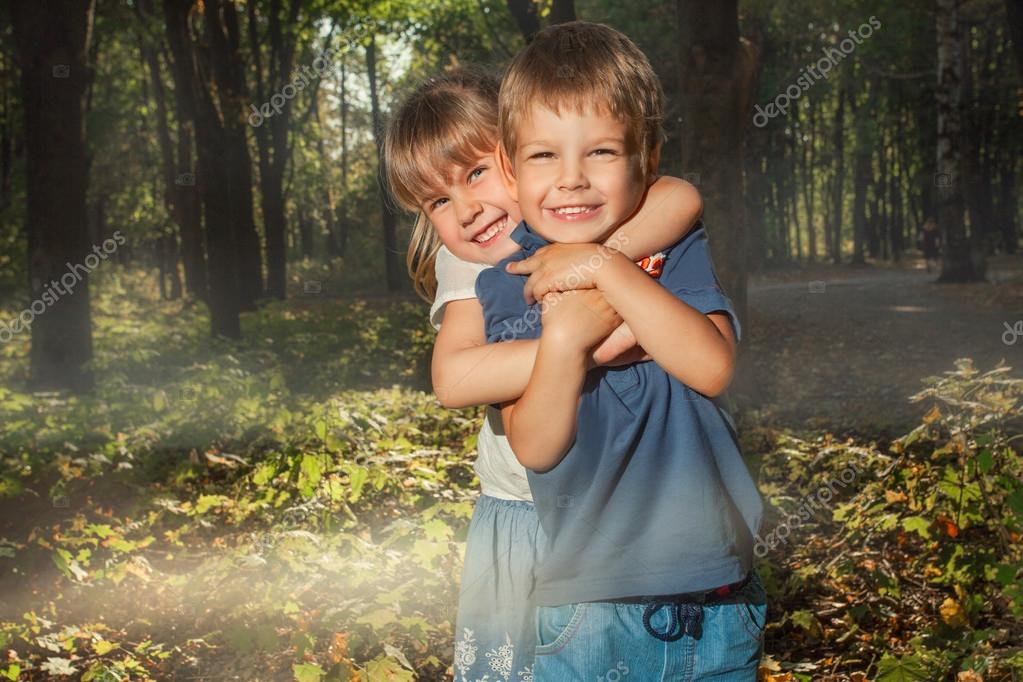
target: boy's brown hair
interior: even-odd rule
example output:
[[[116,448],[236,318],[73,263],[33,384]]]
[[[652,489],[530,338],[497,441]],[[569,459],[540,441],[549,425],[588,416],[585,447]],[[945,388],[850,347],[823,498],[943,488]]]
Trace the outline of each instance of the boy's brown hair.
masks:
[[[516,128],[535,103],[558,113],[565,107],[580,112],[593,104],[626,123],[628,141],[639,154],[643,169],[653,172],[647,167],[660,143],[663,112],[663,93],[660,83],[644,53],[624,34],[604,24],[577,21],[551,26],[537,33],[533,40],[516,55],[506,71],[499,93],[499,128],[502,145],[510,158],[517,148]]]

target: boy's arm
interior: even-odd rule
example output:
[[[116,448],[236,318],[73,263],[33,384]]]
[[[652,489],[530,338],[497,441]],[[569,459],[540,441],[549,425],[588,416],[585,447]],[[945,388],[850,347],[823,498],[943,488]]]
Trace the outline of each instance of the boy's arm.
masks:
[[[660,176],[649,188],[636,212],[604,241],[605,245],[620,251],[634,261],[671,247],[690,231],[703,213],[703,200],[696,188],[685,180],[668,176]]]
[[[533,372],[526,390],[518,400],[502,405],[502,418],[509,443],[518,460],[524,467],[540,472],[553,468],[562,458],[575,438],[577,410],[587,370],[583,352],[572,350],[566,345],[552,342],[546,332],[541,338]]]
[[[543,331],[532,374],[522,396],[514,403],[502,406],[502,416],[509,443],[519,462],[527,468],[537,471],[545,471],[557,465],[571,445],[575,437],[578,406],[588,367],[589,350],[620,323],[621,319],[600,293],[594,290],[584,290],[551,295],[544,302]]]
[[[712,397],[722,394],[733,377],[736,340],[729,315],[715,310],[732,310],[712,279],[705,288],[692,290],[692,302],[704,308],[703,312],[680,298],[680,289],[672,290],[672,283],[655,281],[622,254],[615,254],[596,274],[596,284],[607,300],[630,326],[638,342],[664,370],[697,392]]]

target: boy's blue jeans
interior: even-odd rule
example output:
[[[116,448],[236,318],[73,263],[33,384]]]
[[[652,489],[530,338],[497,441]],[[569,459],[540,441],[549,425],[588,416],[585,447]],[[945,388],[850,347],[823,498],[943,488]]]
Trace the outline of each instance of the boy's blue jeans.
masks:
[[[763,645],[763,634],[767,616],[766,596],[760,579],[754,570],[750,581],[741,591],[722,601],[703,605],[692,604],[651,606],[639,603],[593,602],[538,608],[537,621],[538,643],[534,668],[534,682],[563,682],[578,680],[588,682],[636,682],[712,680],[716,682],[755,682]],[[666,641],[651,634],[644,623],[644,614],[651,629],[672,641]]]

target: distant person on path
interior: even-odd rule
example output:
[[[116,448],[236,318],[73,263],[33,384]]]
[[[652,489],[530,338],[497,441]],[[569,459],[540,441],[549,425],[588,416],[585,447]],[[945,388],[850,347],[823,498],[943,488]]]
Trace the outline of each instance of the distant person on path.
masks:
[[[920,230],[918,236],[918,246],[922,250],[926,263],[926,270],[930,274],[933,261],[936,268],[938,265],[938,261],[941,251],[942,242],[941,233],[934,218],[929,216],[925,221]]]

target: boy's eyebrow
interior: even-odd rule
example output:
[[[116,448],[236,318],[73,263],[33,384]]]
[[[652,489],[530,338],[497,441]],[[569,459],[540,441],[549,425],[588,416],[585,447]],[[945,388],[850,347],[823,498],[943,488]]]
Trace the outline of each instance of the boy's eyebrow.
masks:
[[[622,144],[625,144],[626,140],[624,135],[620,136],[606,136],[589,142],[588,145],[595,145],[608,142],[614,142]],[[523,141],[518,148],[522,148],[535,145],[540,146],[555,146],[554,142],[544,139],[538,139],[540,140]]]

